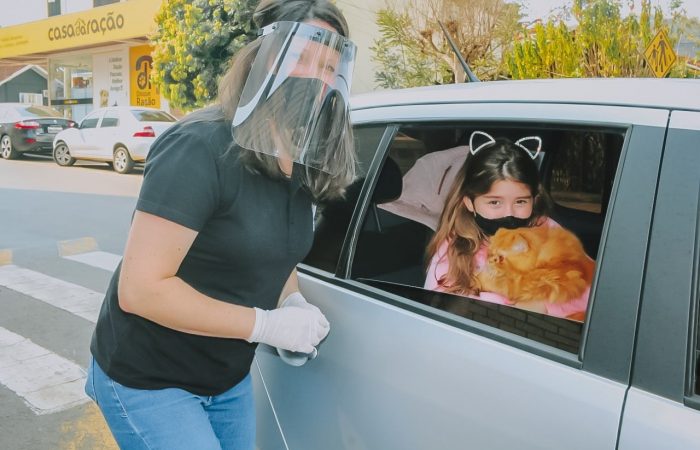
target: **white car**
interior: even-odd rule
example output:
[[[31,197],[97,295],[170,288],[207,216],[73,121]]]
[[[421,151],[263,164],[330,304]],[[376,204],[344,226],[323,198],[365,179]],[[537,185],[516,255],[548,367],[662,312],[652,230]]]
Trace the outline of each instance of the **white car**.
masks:
[[[85,117],[77,128],[70,128],[58,133],[53,140],[53,160],[61,166],[69,166],[80,160],[102,161],[112,165],[116,172],[123,174],[131,171],[136,162],[144,162],[153,140],[178,120],[163,110],[140,107],[115,107],[98,108]]]

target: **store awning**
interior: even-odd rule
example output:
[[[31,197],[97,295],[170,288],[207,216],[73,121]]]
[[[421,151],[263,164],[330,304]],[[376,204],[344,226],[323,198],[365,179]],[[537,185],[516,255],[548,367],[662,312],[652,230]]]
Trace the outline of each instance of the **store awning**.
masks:
[[[154,19],[162,0],[129,0],[79,12],[57,16],[42,20],[0,29],[0,64],[42,64],[50,54],[61,51],[86,49],[119,43],[142,44],[147,42],[147,37],[155,28]]]

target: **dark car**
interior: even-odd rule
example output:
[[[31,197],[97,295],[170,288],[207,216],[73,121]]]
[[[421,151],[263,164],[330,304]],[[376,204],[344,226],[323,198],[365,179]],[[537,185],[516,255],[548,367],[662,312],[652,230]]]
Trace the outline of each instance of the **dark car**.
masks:
[[[4,159],[14,159],[26,152],[51,154],[53,147],[53,139],[56,134],[66,128],[74,127],[76,123],[69,119],[64,118],[58,111],[46,106],[16,103],[0,103],[0,156]]]

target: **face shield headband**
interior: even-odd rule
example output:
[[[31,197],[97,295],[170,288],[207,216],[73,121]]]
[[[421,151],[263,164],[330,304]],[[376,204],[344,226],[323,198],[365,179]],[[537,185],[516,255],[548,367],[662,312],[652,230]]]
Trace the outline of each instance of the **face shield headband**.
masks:
[[[335,32],[304,23],[292,22],[278,22],[269,25],[261,30],[259,48],[242,91],[239,103],[232,120],[232,132],[235,143],[243,148],[280,158],[285,158],[299,164],[336,176],[333,153],[349,129],[349,94],[356,49],[352,42]]]

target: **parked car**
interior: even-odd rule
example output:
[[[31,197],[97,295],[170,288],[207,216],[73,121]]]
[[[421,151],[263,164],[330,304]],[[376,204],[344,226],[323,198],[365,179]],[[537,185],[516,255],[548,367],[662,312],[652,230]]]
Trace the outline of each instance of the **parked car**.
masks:
[[[260,345],[252,369],[258,406],[258,447],[268,450],[413,449],[600,449],[700,449],[700,208],[700,80],[624,80],[553,80],[486,82],[379,92],[352,98],[352,111],[360,177],[344,201],[316,207],[314,247],[298,269],[302,294],[325,313],[331,324],[330,334],[318,349],[318,356],[298,367],[285,363],[272,348]],[[424,289],[426,245],[434,231],[407,215],[392,214],[381,206],[397,199],[404,189],[403,176],[424,155],[464,145],[475,130],[513,139],[538,135],[542,140],[541,176],[555,203],[552,217],[578,235],[597,266],[586,315],[583,323]]]
[[[78,160],[104,161],[111,165],[117,173],[129,173],[137,162],[144,162],[151,145],[156,137],[178,120],[165,111],[144,107],[116,106],[95,109],[84,118],[78,127],[66,130],[56,135],[53,141],[53,157],[55,162],[62,166],[71,166]]]
[[[7,159],[16,159],[23,153],[51,153],[53,138],[59,131],[76,126],[74,121],[62,117],[61,113],[47,106],[18,103],[0,103],[0,157]]]

